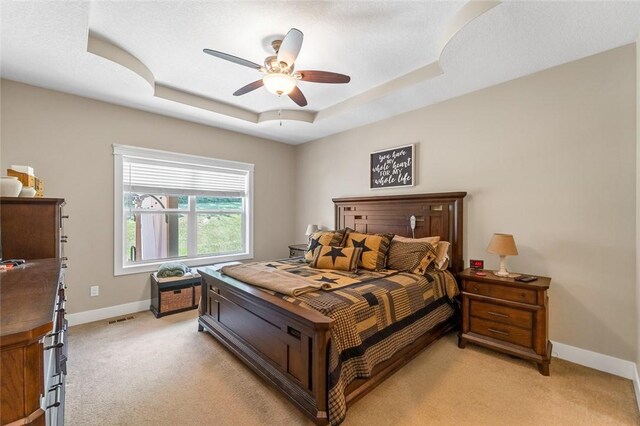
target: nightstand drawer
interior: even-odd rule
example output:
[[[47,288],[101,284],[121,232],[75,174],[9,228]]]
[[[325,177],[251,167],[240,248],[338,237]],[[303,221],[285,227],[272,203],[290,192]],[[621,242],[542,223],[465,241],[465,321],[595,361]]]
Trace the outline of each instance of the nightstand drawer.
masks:
[[[471,317],[470,320],[470,331],[482,335],[505,341],[529,348],[532,348],[532,333],[530,329],[528,330],[494,321]]]
[[[297,244],[288,246],[289,248],[289,257],[291,258],[304,256],[307,250],[307,245],[305,244]]]
[[[464,281],[464,291],[472,294],[476,294],[495,298],[531,304],[536,304],[536,292],[533,290],[505,286],[497,284],[483,283],[475,281]]]
[[[524,328],[531,329],[532,325],[532,312],[530,311],[517,309],[474,300],[470,300],[470,315],[476,317],[516,326]]]

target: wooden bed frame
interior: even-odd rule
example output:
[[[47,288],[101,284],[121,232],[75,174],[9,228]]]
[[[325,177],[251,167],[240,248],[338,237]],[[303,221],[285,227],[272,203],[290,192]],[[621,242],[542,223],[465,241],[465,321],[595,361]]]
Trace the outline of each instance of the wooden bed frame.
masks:
[[[203,294],[198,325],[198,331],[206,330],[264,379],[282,392],[304,413],[318,424],[328,424],[328,350],[332,320],[318,312],[295,305],[247,284],[223,275],[211,268],[200,268],[203,279]],[[450,271],[456,273],[463,269],[463,200],[465,192],[449,193],[349,198],[334,199],[336,229],[349,227],[360,232],[376,233],[389,232],[404,236],[412,236],[409,221],[411,214],[416,216],[415,237],[438,236],[450,243]],[[401,367],[434,341],[448,332],[458,324],[459,318],[455,316],[439,325],[374,369],[372,376],[366,379],[357,379],[346,388],[347,405],[352,404]]]

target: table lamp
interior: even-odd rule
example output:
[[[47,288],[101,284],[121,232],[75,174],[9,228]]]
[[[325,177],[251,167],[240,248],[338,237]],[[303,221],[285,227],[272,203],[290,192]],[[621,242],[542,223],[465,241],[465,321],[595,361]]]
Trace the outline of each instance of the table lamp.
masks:
[[[305,234],[308,238],[308,239],[310,243],[311,236],[318,230],[318,227],[317,226],[312,224],[308,224]]]
[[[495,233],[492,238],[487,248],[488,253],[496,254],[500,256],[500,270],[494,272],[495,275],[501,277],[509,277],[509,274],[506,268],[506,256],[511,256],[518,255],[518,253],[513,236],[508,234]]]

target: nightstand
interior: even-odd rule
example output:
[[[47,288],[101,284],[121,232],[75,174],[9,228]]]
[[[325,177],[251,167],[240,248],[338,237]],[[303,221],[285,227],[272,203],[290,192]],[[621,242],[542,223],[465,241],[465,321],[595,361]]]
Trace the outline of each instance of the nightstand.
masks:
[[[529,283],[519,282],[512,278],[503,278],[495,276],[491,271],[484,271],[486,276],[478,276],[471,268],[459,273],[462,284],[462,329],[459,335],[458,346],[464,348],[467,342],[476,344],[536,362],[540,373],[548,377],[552,345],[548,338],[548,300],[547,291],[550,285],[551,279],[546,277],[540,277],[535,281]]]
[[[291,258],[304,256],[306,251],[307,251],[308,245],[306,244],[294,244],[288,246],[289,248],[289,257]]]

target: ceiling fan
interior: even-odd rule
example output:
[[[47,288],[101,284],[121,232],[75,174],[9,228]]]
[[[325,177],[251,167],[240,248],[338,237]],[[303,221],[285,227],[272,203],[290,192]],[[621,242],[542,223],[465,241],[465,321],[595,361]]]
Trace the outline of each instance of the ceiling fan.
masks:
[[[298,81],[321,83],[350,83],[350,76],[331,72],[309,70],[299,71],[294,71],[294,64],[302,46],[303,34],[299,29],[291,28],[283,40],[274,40],[271,45],[277,55],[269,56],[264,60],[264,66],[229,54],[209,49],[203,49],[204,52],[213,56],[255,69],[265,74],[263,78],[253,82],[237,90],[233,95],[240,96],[264,86],[271,92],[279,96],[286,95],[302,108],[308,104],[306,98],[297,86]]]

